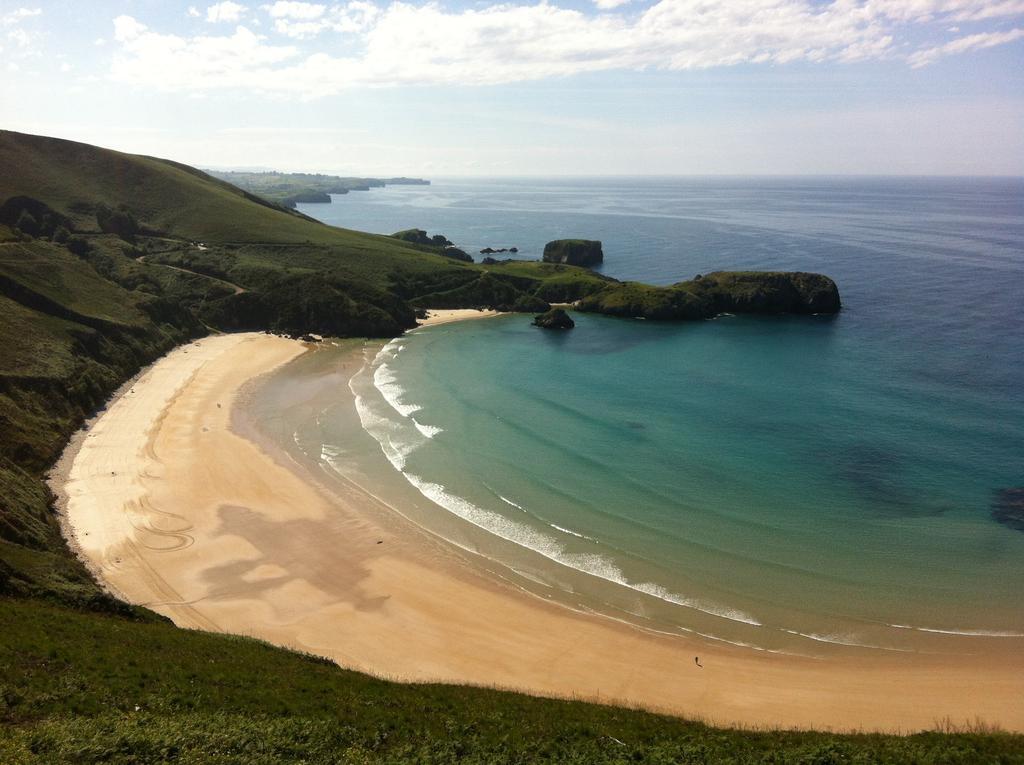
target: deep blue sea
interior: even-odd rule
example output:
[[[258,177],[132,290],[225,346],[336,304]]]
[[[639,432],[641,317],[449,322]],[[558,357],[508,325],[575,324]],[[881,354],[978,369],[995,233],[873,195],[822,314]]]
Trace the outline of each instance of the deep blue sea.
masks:
[[[374,352],[351,382],[362,427],[375,438],[393,471],[424,498],[415,521],[507,569],[525,588],[665,632],[691,632],[767,650],[812,654],[826,644],[881,650],[972,651],[996,641],[1024,645],[1024,532],[999,523],[991,515],[998,491],[1024,485],[1024,179],[627,179],[565,180],[435,180],[431,187],[399,186],[336,197],[331,205],[301,205],[301,211],[332,224],[386,234],[413,226],[443,234],[474,255],[483,247],[518,247],[520,258],[535,259],[551,238],[582,237],[604,241],[604,274],[664,285],[713,270],[758,269],[821,271],[837,281],[845,307],[837,317],[725,317],[698,323],[655,323],[576,314],[577,329],[561,334],[534,329],[525,315],[439,326],[409,334]],[[324,411],[305,435],[327,460],[344,452],[344,414]]]

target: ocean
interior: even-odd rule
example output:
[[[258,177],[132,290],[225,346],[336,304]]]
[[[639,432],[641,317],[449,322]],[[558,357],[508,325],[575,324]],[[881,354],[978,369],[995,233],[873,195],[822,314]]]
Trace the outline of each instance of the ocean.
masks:
[[[335,197],[331,205],[300,205],[300,211],[334,225],[382,233],[417,227],[444,234],[479,259],[482,247],[517,247],[519,258],[537,258],[548,239],[578,237],[604,241],[603,274],[664,285],[719,269],[817,270],[836,279],[845,306],[837,317],[725,317],[697,323],[656,323],[577,314],[571,333],[543,332],[523,314],[433,327],[367,349],[365,364],[331,372],[339,395],[304,410],[285,440],[306,458],[372,487],[415,523],[473,554],[492,574],[546,598],[661,632],[699,635],[759,650],[816,656],[834,650],[953,653],[1024,647],[1024,532],[996,521],[992,512],[1000,491],[1024,486],[1024,179],[736,178],[614,179],[438,179],[430,186],[398,186]],[[291,386],[330,367],[329,352],[290,370]]]

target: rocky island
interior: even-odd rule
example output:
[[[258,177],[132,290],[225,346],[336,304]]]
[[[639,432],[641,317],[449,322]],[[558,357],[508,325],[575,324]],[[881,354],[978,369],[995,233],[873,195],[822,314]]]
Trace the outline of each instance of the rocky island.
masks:
[[[533,325],[545,329],[571,329],[575,327],[575,323],[571,317],[562,308],[554,308],[534,318]]]
[[[542,258],[543,262],[564,264],[585,267],[591,267],[603,262],[602,242],[593,240],[573,239],[563,239],[549,242],[545,245]]]

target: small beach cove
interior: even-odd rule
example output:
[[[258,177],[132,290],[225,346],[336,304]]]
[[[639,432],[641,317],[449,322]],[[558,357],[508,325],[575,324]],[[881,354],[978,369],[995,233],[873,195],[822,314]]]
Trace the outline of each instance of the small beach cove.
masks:
[[[838,656],[820,659],[765,654],[691,638],[656,634],[549,603],[486,571],[483,561],[424,532],[378,499],[358,474],[349,482],[333,480],[294,460],[274,442],[274,418],[254,420],[248,403],[254,379],[278,369],[277,374],[254,383],[257,387],[320,353],[332,358],[302,386],[290,385],[289,406],[316,409],[316,396],[345,385],[383,344],[348,341],[344,346],[315,348],[277,337],[250,334],[214,336],[175,350],[146,372],[79,438],[65,487],[67,521],[78,549],[112,591],[170,617],[180,626],[250,635],[331,658],[344,666],[395,679],[461,682],[515,688],[541,694],[621,701],[724,724],[900,730],[928,729],[942,719],[980,719],[1012,729],[1024,729],[1024,711],[1020,707],[1024,661],[1012,655],[941,657],[922,655]],[[362,429],[351,431],[353,448],[373,452],[378,446]]]

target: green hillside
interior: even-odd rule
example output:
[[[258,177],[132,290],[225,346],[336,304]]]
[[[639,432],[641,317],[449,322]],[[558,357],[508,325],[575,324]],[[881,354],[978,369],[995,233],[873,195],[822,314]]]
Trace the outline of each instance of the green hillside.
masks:
[[[102,233],[97,214],[101,206],[116,209],[123,206],[134,220],[137,230],[131,237],[139,255],[147,253],[147,260],[212,273],[258,292],[272,292],[282,280],[294,284],[294,278],[315,273],[347,294],[356,286],[383,291],[409,304],[432,307],[430,297],[461,287],[471,305],[488,306],[489,290],[475,297],[472,286],[488,269],[442,257],[437,249],[392,238],[331,227],[236,188],[201,171],[169,161],[121,153],[73,142],[0,130],[0,202],[21,196],[40,201],[67,220],[69,229],[87,236]],[[365,292],[364,301],[385,311],[391,318],[371,334],[391,335],[412,324],[411,312],[381,293]],[[505,280],[515,295],[534,293],[551,273],[539,270],[523,279]],[[561,274],[586,286],[575,291],[597,291],[604,283],[587,270],[567,267]],[[214,313],[221,321],[232,313],[231,299]],[[252,314],[253,296],[243,299],[242,314]],[[16,215],[13,210],[0,221],[15,225]],[[269,317],[278,305],[261,306]],[[338,327],[320,327],[324,330],[338,332]],[[306,325],[305,331],[317,331],[318,327]]]
[[[179,630],[149,611],[125,605],[104,594],[63,543],[44,477],[73,431],[137,370],[182,342],[209,332],[239,328],[391,337],[414,323],[414,308],[426,306],[534,306],[597,295],[618,307],[662,300],[658,289],[625,301],[620,290],[637,290],[582,269],[552,264],[510,263],[487,267],[454,261],[425,246],[326,226],[261,200],[188,167],[54,139],[0,131],[0,762],[480,762],[1024,762],[1024,737],[982,731],[897,737],[722,730],[641,712],[462,687],[389,684],[324,662],[244,639]],[[715,296],[730,283],[728,276],[700,289]],[[744,296],[761,294],[738,276]]]

